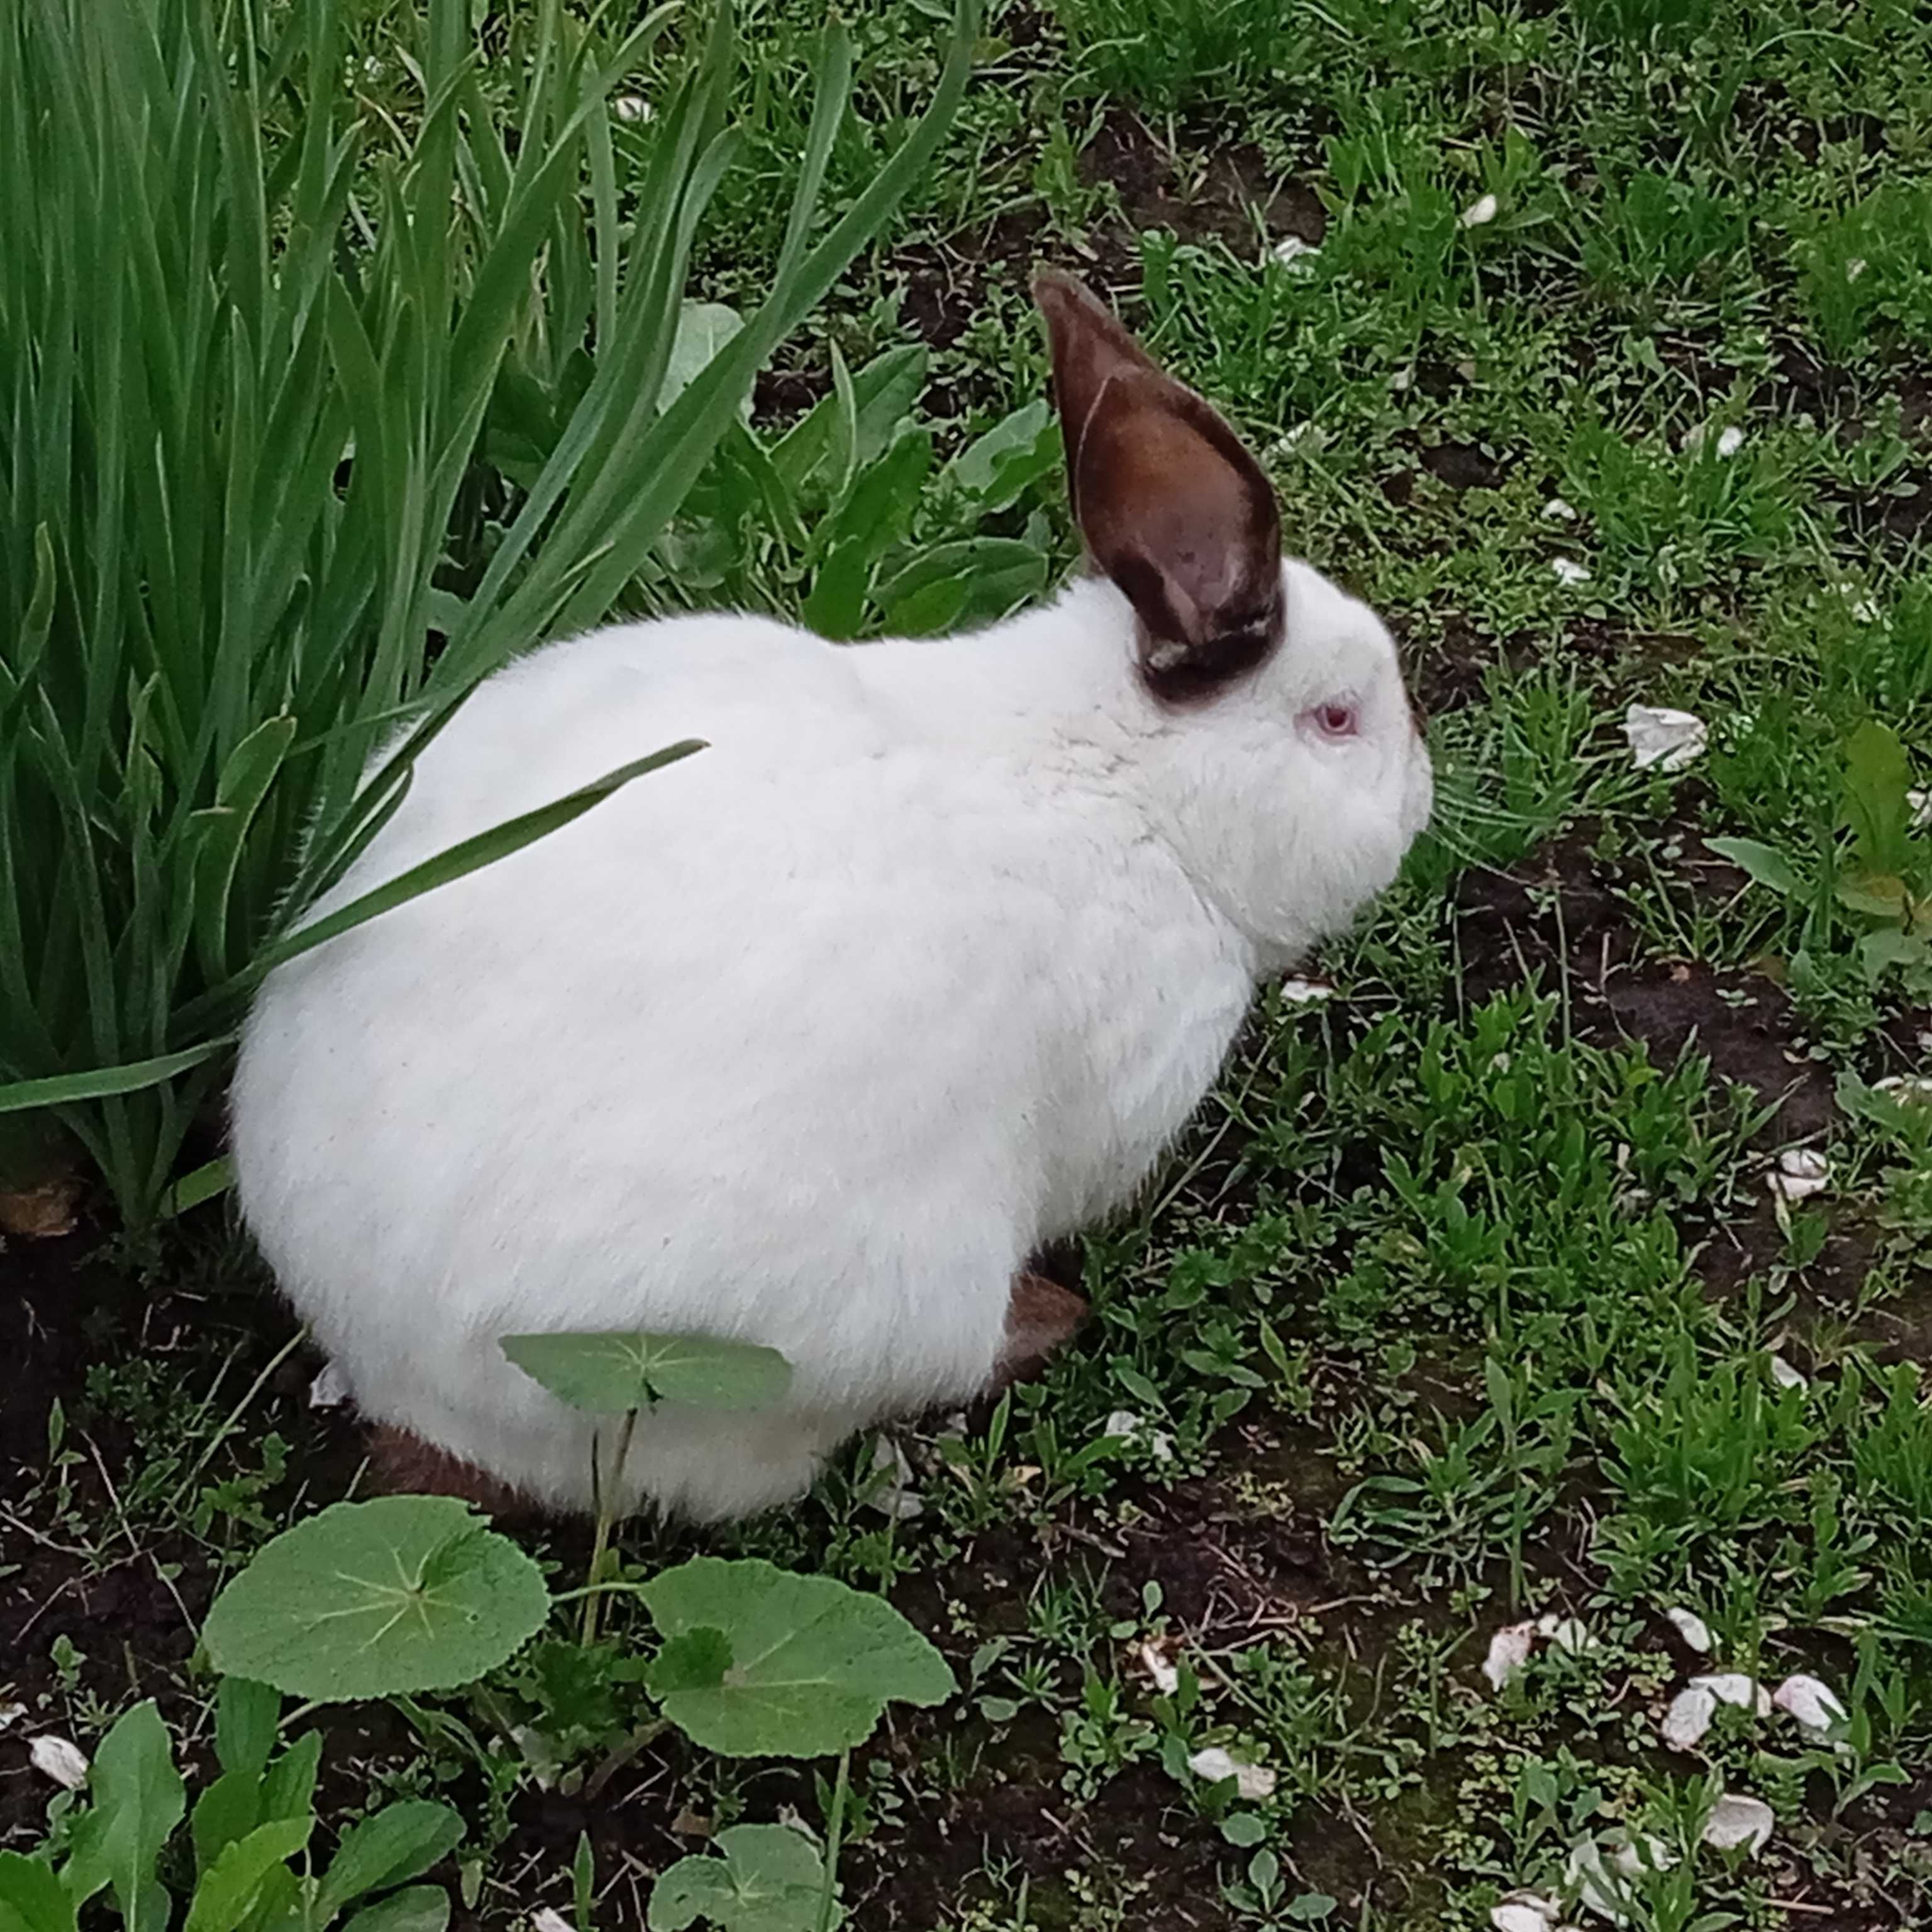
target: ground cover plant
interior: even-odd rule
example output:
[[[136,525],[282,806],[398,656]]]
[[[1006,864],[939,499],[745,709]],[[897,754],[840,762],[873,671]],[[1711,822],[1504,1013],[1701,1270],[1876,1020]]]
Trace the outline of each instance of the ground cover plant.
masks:
[[[290,1530],[360,1506],[360,1441],[213,1202],[135,1250],[104,1208],[75,1234],[0,1252],[11,1377],[0,1420],[0,1850],[94,1887],[86,1912],[181,1921],[242,1834],[200,1868],[201,1807],[257,1779],[249,1874],[190,1922],[520,1922],[1009,1932],[1168,1928],[1896,1928],[1932,1913],[1932,26],[1910,5],[1334,0],[1315,6],[992,6],[957,120],[895,218],[770,364],[623,595],[640,607],[722,600],[810,615],[839,634],[946,627],[1029,593],[1071,560],[1024,279],[1038,257],[1081,266],[1267,454],[1296,548],[1373,600],[1401,635],[1443,773],[1439,825],[1372,922],[1264,1001],[1220,1091],[1136,1214],[1058,1261],[1097,1310],[1073,1352],[997,1407],[856,1444],[807,1506],[730,1534],[517,1530],[532,1634],[435,1682],[257,1690],[212,1610]],[[673,1700],[724,1681],[719,1605],[667,1623],[658,1583],[721,1562],[853,1591],[943,1660],[802,1747],[682,1724]],[[690,288],[722,334],[767,288],[808,125],[823,9],[770,0],[741,11],[740,165],[720,178],[693,245]],[[884,1],[851,8],[854,110],[830,143],[816,233],[862,195],[938,85],[946,20]],[[394,39],[412,9],[359,4],[341,22],[363,93],[407,134],[422,97]],[[663,54],[614,83],[613,144],[645,161],[676,56],[703,45],[704,10],[665,24]],[[494,420],[479,528],[526,487],[567,384]],[[65,1923],[34,1876],[22,1923]]]

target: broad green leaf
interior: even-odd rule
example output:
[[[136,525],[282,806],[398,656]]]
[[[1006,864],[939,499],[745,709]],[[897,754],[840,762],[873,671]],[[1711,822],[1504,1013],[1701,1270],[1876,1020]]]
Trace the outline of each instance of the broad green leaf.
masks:
[[[932,456],[931,431],[916,428],[901,435],[885,455],[858,472],[827,527],[826,552],[800,613],[806,626],[822,636],[838,640],[855,636],[860,627],[875,563],[909,526]]]
[[[155,1703],[149,1699],[126,1712],[109,1731],[94,1756],[89,1782],[92,1808],[76,1829],[68,1880],[77,1900],[84,1900],[111,1883],[128,1932],[140,1932],[164,1916],[167,1900],[154,1876],[159,1852],[186,1811],[185,1787],[173,1762],[172,1744]]]
[[[360,1910],[347,1921],[341,1932],[445,1932],[450,1916],[450,1900],[443,1888],[434,1886],[416,1886],[399,1890]]]
[[[943,472],[976,500],[982,514],[1009,507],[1034,482],[1052,471],[1060,460],[1060,442],[1049,404],[1042,398],[1015,410],[958,453]]]
[[[1021,539],[985,537],[967,538],[933,546],[874,588],[873,593],[889,634],[916,637],[940,634],[955,628],[995,622],[1045,588],[1049,561],[1043,552]]]
[[[275,1746],[282,1702],[281,1694],[269,1685],[235,1675],[223,1678],[217,1696],[216,1756],[226,1772],[262,1774]]]
[[[1909,757],[1895,732],[1875,720],[1868,720],[1852,732],[1845,746],[1844,799],[1846,821],[1854,836],[1860,860],[1869,871],[1877,873],[1896,873],[1909,868],[1911,812],[1907,795],[1912,783]]]
[[[826,1875],[819,1851],[800,1832],[781,1825],[735,1826],[720,1833],[716,1841],[721,1856],[686,1857],[664,1870],[652,1888],[646,1916],[649,1932],[683,1932],[700,1919],[724,1932],[816,1932]],[[843,1910],[835,1910],[834,1925],[843,1921]]]
[[[67,1889],[48,1864],[14,1852],[0,1852],[0,1932],[76,1932],[76,1909]]]
[[[688,301],[682,304],[674,342],[658,396],[659,408],[668,406],[743,327],[742,319],[736,310],[720,303]],[[752,397],[747,393],[740,405],[740,419],[748,422],[752,410]]]
[[[272,1820],[228,1845],[197,1885],[183,1932],[233,1932],[254,1909],[271,1875],[305,1846],[314,1825],[314,1816]]]
[[[320,1731],[309,1731],[300,1736],[272,1764],[262,1778],[260,1810],[262,1820],[300,1817],[313,1810],[322,1740]]]
[[[731,1411],[769,1408],[782,1400],[790,1384],[791,1370],[782,1354],[770,1348],[701,1336],[616,1332],[519,1335],[502,1337],[499,1346],[513,1364],[570,1406],[592,1413],[616,1415],[662,1401]]]
[[[320,1886],[316,1912],[317,1923],[325,1923],[344,1906],[370,1892],[388,1890],[419,1876],[452,1850],[464,1835],[465,1826],[460,1814],[447,1805],[424,1799],[395,1802],[345,1834]]]
[[[1801,896],[1807,889],[1785,856],[1774,848],[1750,838],[1720,837],[1705,840],[1706,848],[1736,865],[1755,882],[1787,897]]]
[[[856,1592],[830,1577],[793,1574],[763,1561],[698,1558],[652,1579],[639,1592],[660,1632],[669,1640],[701,1629],[718,1632],[730,1647],[732,1662],[721,1684],[667,1691],[663,1713],[703,1748],[728,1756],[820,1756],[863,1742],[890,1701],[928,1706],[943,1702],[956,1688],[950,1670],[939,1654],[884,1598]]]
[[[307,1879],[290,1865],[275,1865],[266,1875],[248,1918],[244,1922],[242,1932],[295,1932],[303,1924],[302,1907],[307,1896]]]
[[[549,1594],[538,1566],[509,1539],[492,1530],[464,1504],[445,1497],[397,1496],[333,1505],[268,1542],[216,1599],[203,1628],[204,1642],[217,1669],[253,1677],[297,1697],[334,1702],[456,1687],[473,1682],[512,1656],[542,1625],[549,1610]]]
[[[1864,873],[1841,880],[1835,887],[1835,896],[1839,902],[1853,911],[1903,924],[1910,898],[1904,880],[1895,876]]]
[[[867,461],[882,450],[892,430],[916,406],[924,386],[928,358],[924,346],[913,343],[885,352],[849,378],[854,415],[850,431],[854,447]],[[803,493],[815,482],[824,486],[821,468],[832,454],[839,437],[840,397],[828,394],[778,441],[772,451],[772,464],[794,494]]]
[[[210,1060],[234,1043],[230,1035],[176,1053],[82,1073],[54,1076],[0,1085],[0,1114],[69,1105],[77,1102],[128,1094],[159,1085]]]
[[[1858,952],[1861,965],[1868,983],[1875,986],[1889,968],[1914,967],[1932,962],[1932,944],[1898,931],[1882,931],[1868,934],[1859,942]]]
[[[229,1846],[248,1834],[262,1822],[262,1780],[258,1773],[243,1768],[225,1773],[208,1786],[196,1802],[190,1817],[190,1834],[195,1850],[197,1874],[206,1874]]]

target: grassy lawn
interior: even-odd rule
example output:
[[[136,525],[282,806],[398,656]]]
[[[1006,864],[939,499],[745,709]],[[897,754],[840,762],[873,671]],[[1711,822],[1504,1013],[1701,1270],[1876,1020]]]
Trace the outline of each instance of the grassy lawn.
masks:
[[[1864,1932],[1932,1923],[1932,20],[1905,2],[1065,0],[993,8],[976,77],[940,160],[759,386],[760,433],[776,430],[886,351],[923,346],[913,410],[945,457],[1042,392],[1045,354],[1025,290],[1035,261],[1077,268],[1264,453],[1291,546],[1372,602],[1402,640],[1438,758],[1439,821],[1363,931],[1263,1000],[1222,1084],[1135,1216],[1059,1260],[1096,1308],[1079,1344],[1000,1407],[857,1444],[806,1505],[721,1538],[628,1526],[622,1562],[638,1576],[702,1546],[884,1589],[952,1662],[960,1697],[889,1724],[854,1760],[841,1883],[861,1932],[1600,1926]],[[217,1204],[138,1248],[100,1228],[0,1251],[0,1327],[16,1367],[0,1403],[0,1851],[38,1841],[56,1786],[28,1761],[31,1736],[92,1741],[136,1697],[157,1696],[190,1763],[206,1762],[214,1721],[195,1631],[218,1584],[274,1529],[355,1486],[362,1447]],[[325,1826],[400,1795],[446,1797],[470,1827],[446,1866],[460,1922],[500,1926],[550,1907],[586,1932],[643,1926],[651,1876],[734,1822],[824,1819],[830,1766],[717,1760],[645,1726],[643,1612],[614,1607],[599,1651],[546,1640],[473,1693],[323,1709]],[[742,13],[744,158],[720,188],[698,256],[698,292],[748,304],[781,244],[787,174],[805,130],[818,0],[752,0]],[[944,20],[922,0],[851,0],[859,112],[832,153],[825,218],[850,202],[934,86]],[[805,569],[774,535],[753,556],[658,599],[800,605]],[[970,529],[1072,561],[1058,473],[1045,472]],[[565,1585],[582,1576],[588,1532],[527,1540]],[[958,534],[937,487],[910,514],[909,542]],[[358,31],[380,71],[382,9]]]

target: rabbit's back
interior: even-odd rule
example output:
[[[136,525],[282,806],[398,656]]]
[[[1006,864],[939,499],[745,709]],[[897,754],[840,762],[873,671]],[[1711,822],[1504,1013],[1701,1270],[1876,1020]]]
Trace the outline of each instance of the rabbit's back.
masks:
[[[630,1328],[700,1330],[778,1346],[795,1364],[794,1407],[831,1442],[857,1420],[962,1396],[982,1379],[998,1348],[1008,1278],[1036,1240],[1078,1226],[1137,1177],[1205,1084],[1247,992],[1244,970],[1158,904],[1165,882],[1121,880],[1121,832],[1106,802],[1031,784],[1011,760],[960,758],[900,730],[840,650],[774,624],[711,618],[632,627],[542,650],[482,687],[422,761],[408,801],[339,891],[349,897],[452,843],[684,735],[710,748],[638,780],[554,836],[304,956],[271,978],[247,1031],[233,1104],[243,1207],[285,1286],[378,1418],[404,1420],[540,1493],[572,1499],[589,1466],[581,1428],[501,1359],[496,1338],[520,1330]],[[1220,974],[1226,1012],[1161,1048],[1158,988]],[[1117,1060],[1135,1064],[1124,1103]]]

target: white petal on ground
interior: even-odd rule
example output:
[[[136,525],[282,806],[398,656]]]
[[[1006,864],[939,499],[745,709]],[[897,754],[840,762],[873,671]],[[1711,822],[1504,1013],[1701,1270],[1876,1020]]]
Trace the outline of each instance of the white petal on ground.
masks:
[[[1496,1932],[1551,1932],[1560,1914],[1558,1900],[1544,1894],[1520,1891],[1509,1894],[1490,1910],[1490,1922]]]
[[[1288,978],[1280,982],[1278,990],[1282,999],[1291,1004],[1313,1004],[1334,998],[1334,988],[1325,982],[1298,978]]]
[[[613,109],[618,119],[628,123],[640,124],[648,123],[652,118],[652,109],[648,101],[637,95],[626,94],[616,97],[613,101]]]
[[[1849,1714],[1837,1696],[1822,1682],[1808,1674],[1797,1673],[1786,1678],[1772,1695],[1771,1703],[1792,1717],[1801,1726],[1810,1730],[1827,1732]]]
[[[350,1390],[346,1380],[337,1365],[332,1361],[327,1363],[310,1384],[308,1400],[310,1408],[326,1409],[340,1406],[349,1400]]]
[[[1467,230],[1488,224],[1496,219],[1499,212],[1499,203],[1495,194],[1486,194],[1463,211],[1460,218],[1461,225]]]
[[[1581,1907],[1616,1926],[1629,1924],[1630,1888],[1604,1856],[1604,1847],[1593,1838],[1587,1838],[1571,1846],[1566,1876]]]
[[[1770,1808],[1759,1798],[1727,1792],[1719,1798],[1708,1818],[1701,1837],[1703,1844],[1726,1851],[1742,1846],[1754,1856],[1771,1837],[1776,1821]]]
[[[1932,1076],[1894,1076],[1885,1077],[1874,1083],[1874,1090],[1887,1093],[1895,1101],[1905,1105],[1923,1105],[1932,1103]]]
[[[1318,246],[1292,235],[1285,237],[1274,245],[1270,251],[1274,260],[1284,267],[1299,273],[1306,273],[1313,266],[1308,258],[1319,253]]]
[[[1626,711],[1624,729],[1636,767],[1640,770],[1657,767],[1667,772],[1684,769],[1704,752],[1708,742],[1708,728],[1702,718],[1685,711],[1632,704]]]
[[[1684,1606],[1673,1606],[1665,1610],[1665,1617],[1676,1628],[1686,1646],[1700,1654],[1708,1654],[1714,1646],[1712,1633],[1703,1619],[1694,1612]]]
[[[902,1446],[891,1436],[880,1435],[875,1444],[872,1465],[874,1478],[865,1498],[868,1506],[896,1520],[912,1520],[924,1514],[924,1504],[916,1492],[914,1473]]]
[[[542,1791],[554,1789],[561,1768],[555,1747],[548,1736],[538,1727],[526,1725],[514,1727],[510,1732],[511,1741],[518,1747],[535,1782]]]
[[[11,1727],[18,1720],[26,1714],[26,1706],[17,1702],[0,1703],[0,1733],[3,1733]]]
[[[1576,560],[1566,557],[1558,557],[1552,560],[1551,566],[1552,572],[1559,581],[1567,585],[1576,586],[1590,581],[1592,574],[1588,567]]]
[[[1275,1791],[1277,1780],[1274,1772],[1238,1761],[1220,1747],[1210,1747],[1195,1754],[1189,1760],[1190,1768],[1198,1777],[1209,1783],[1220,1783],[1233,1778],[1240,1797],[1253,1802],[1267,1798]]]
[[[1170,1696],[1179,1688],[1179,1672],[1162,1640],[1149,1638],[1134,1647],[1131,1653],[1159,1692]]]
[[[52,1734],[44,1734],[33,1739],[29,1748],[30,1761],[37,1770],[68,1790],[75,1790],[86,1784],[90,1766],[86,1755],[70,1740]]]
[[[1717,456],[1726,458],[1734,456],[1742,447],[1745,439],[1744,430],[1736,425],[1728,425],[1717,431],[1713,445]],[[1702,448],[1707,440],[1712,440],[1712,424],[1701,424],[1692,427],[1684,436],[1682,446],[1686,453],[1695,453]]]
[[[1601,1648],[1600,1644],[1581,1620],[1574,1617],[1560,1618],[1552,1613],[1538,1618],[1535,1629],[1538,1636],[1548,1640],[1554,1647],[1574,1656]]]
[[[1572,522],[1578,520],[1578,513],[1573,506],[1560,496],[1553,497],[1545,504],[1541,514],[1545,519]]]
[[[538,1910],[532,1917],[532,1932],[575,1932],[571,1921],[554,1907],[545,1906]]]
[[[1133,1444],[1145,1444],[1157,1462],[1166,1462],[1173,1460],[1172,1439],[1166,1432],[1150,1429],[1144,1419],[1133,1412],[1120,1409],[1109,1415],[1102,1432],[1105,1437],[1121,1439]]]
[[[1493,1688],[1499,1689],[1521,1670],[1528,1660],[1537,1638],[1537,1628],[1534,1622],[1522,1622],[1498,1629],[1491,1639],[1483,1666],[1484,1673]]]
[[[1768,1366],[1772,1381],[1780,1388],[1804,1389],[1808,1386],[1808,1378],[1781,1354],[1773,1353],[1768,1358]]]
[[[1829,1165],[1826,1156],[1814,1148],[1788,1148],[1779,1155],[1776,1168],[1767,1178],[1772,1192],[1790,1204],[1804,1200],[1824,1190],[1830,1183]]]
[[[1674,1750],[1687,1751],[1694,1749],[1701,1742],[1714,1720],[1718,1700],[1709,1690],[1693,1684],[1680,1690],[1672,1700],[1660,1726],[1665,1743]]]
[[[1905,796],[1910,813],[1910,827],[1916,831],[1932,830],[1932,788],[1909,788]]]
[[[1619,1846],[1613,1854],[1612,1863],[1621,1874],[1634,1877],[1646,1871],[1661,1871],[1670,1869],[1677,1862],[1674,1854],[1664,1841],[1653,1836],[1647,1836],[1640,1842],[1633,1840]]]
[[[1691,1688],[1706,1689],[1719,1702],[1738,1708],[1754,1708],[1760,1717],[1768,1716],[1773,1707],[1771,1695],[1749,1675],[1740,1672],[1723,1672],[1694,1677],[1690,1681]]]

